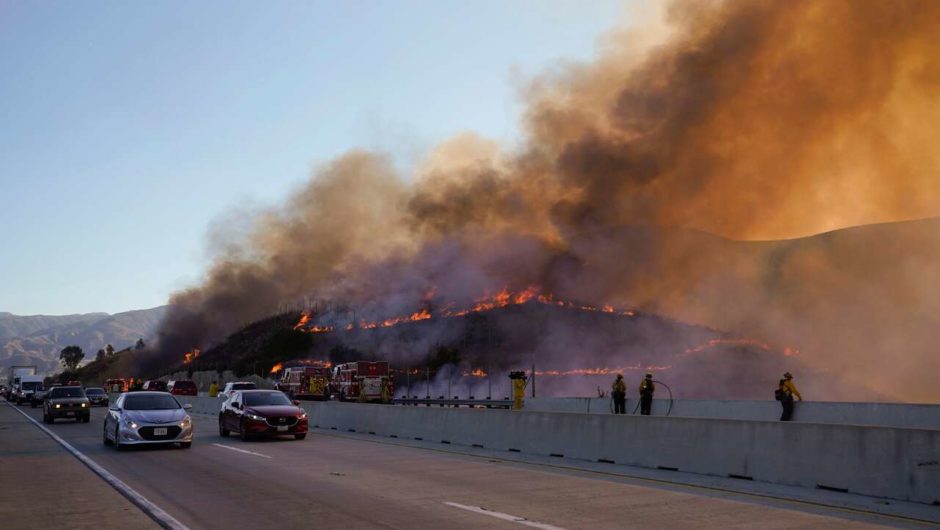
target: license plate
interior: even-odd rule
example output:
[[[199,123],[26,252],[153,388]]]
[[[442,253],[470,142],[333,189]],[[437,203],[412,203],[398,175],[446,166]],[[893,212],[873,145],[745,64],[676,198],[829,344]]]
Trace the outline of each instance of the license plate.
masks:
[[[167,435],[167,428],[155,428],[153,434],[156,436],[163,436]]]
[[[73,411],[68,411],[67,413],[66,411],[66,416],[74,416],[75,414],[75,412]]]
[[[278,432],[284,432],[288,431],[289,427],[287,426],[278,426],[277,429]]]

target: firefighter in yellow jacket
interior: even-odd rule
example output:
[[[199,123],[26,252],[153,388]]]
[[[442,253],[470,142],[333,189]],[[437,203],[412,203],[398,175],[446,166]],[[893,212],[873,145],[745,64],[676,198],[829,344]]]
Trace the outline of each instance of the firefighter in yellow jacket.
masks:
[[[802,397],[800,393],[793,382],[793,375],[789,372],[784,373],[784,385],[788,391],[800,401],[802,401]]]
[[[625,414],[626,402],[626,386],[622,374],[618,374],[612,386],[612,397],[615,409],[615,414]]]

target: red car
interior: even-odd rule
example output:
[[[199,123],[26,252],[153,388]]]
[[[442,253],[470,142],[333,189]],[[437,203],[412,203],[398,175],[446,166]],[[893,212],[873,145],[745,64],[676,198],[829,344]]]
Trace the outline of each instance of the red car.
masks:
[[[308,420],[306,412],[282,392],[274,390],[238,390],[223,406],[219,416],[219,435],[225,437],[231,432],[238,432],[244,441],[256,436],[272,436],[291,435],[300,441],[306,437],[308,429]]]
[[[174,395],[180,395],[197,396],[198,393],[196,384],[191,380],[175,380],[173,381],[169,381],[166,391]]]

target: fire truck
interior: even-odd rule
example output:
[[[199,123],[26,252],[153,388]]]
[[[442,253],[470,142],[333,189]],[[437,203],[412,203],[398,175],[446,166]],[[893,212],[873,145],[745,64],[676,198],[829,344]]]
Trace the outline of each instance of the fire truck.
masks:
[[[284,368],[281,373],[281,378],[276,387],[294,399],[319,400],[328,400],[330,396],[330,369],[320,366],[298,366]]]
[[[353,400],[363,402],[388,402],[393,394],[393,385],[387,361],[357,361],[333,366],[331,386],[331,393],[341,400]]]
[[[105,384],[106,392],[111,393],[120,393],[128,391],[128,385],[126,379],[108,379]]]

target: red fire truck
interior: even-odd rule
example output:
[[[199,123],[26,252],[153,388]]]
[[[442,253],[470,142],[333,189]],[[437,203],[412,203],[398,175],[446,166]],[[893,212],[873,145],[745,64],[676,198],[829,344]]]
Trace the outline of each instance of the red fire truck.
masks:
[[[298,366],[284,368],[281,373],[281,378],[276,387],[295,399],[318,400],[328,400],[330,396],[330,369],[320,366]]]
[[[111,393],[120,393],[128,391],[128,385],[126,379],[108,379],[105,384],[105,388],[106,392]]]
[[[389,365],[387,361],[357,361],[334,366],[332,373],[331,390],[334,396],[341,400],[352,400],[364,402],[388,402],[393,394],[392,380],[389,370]]]

